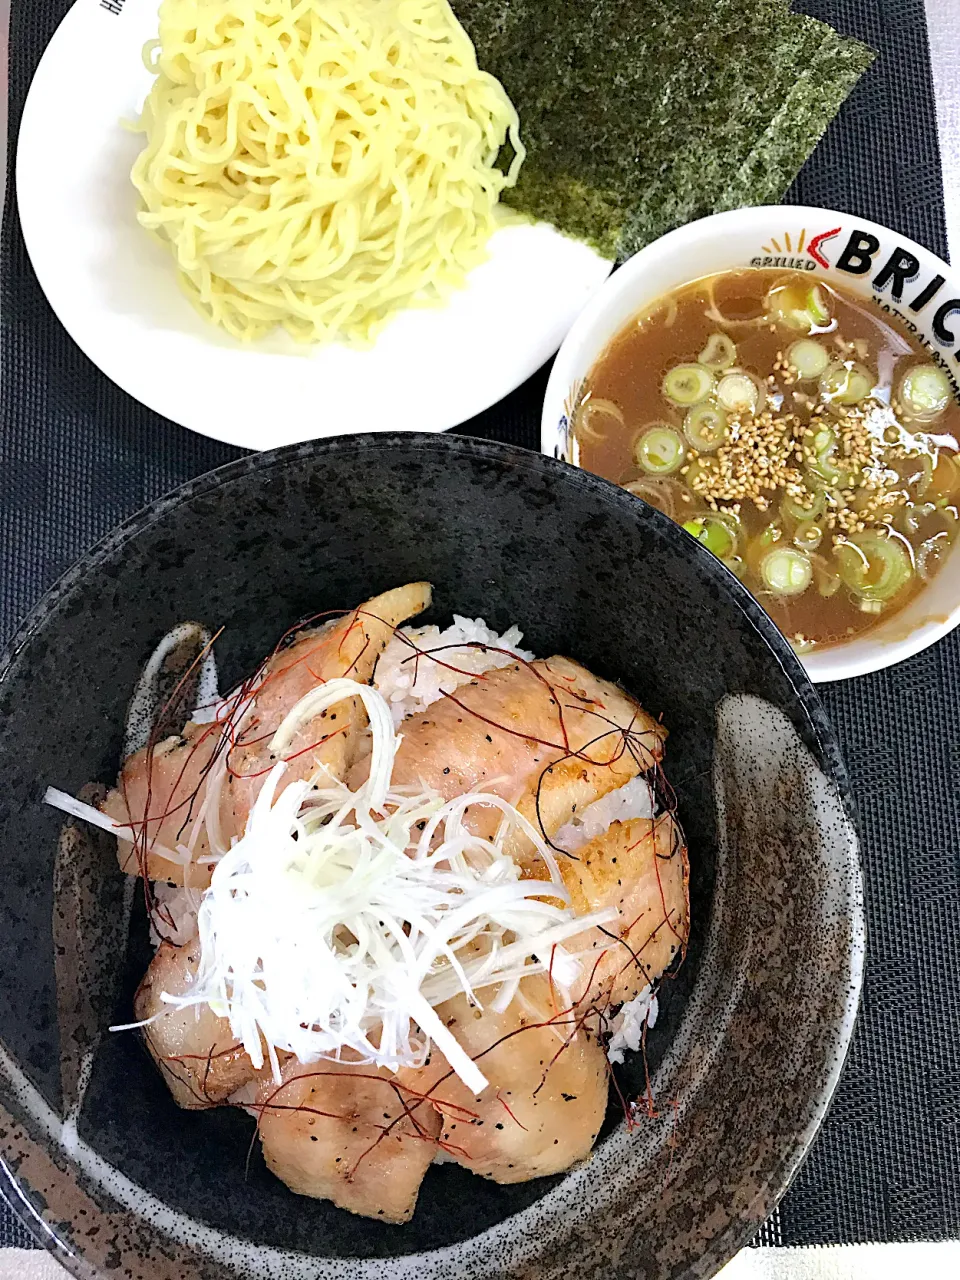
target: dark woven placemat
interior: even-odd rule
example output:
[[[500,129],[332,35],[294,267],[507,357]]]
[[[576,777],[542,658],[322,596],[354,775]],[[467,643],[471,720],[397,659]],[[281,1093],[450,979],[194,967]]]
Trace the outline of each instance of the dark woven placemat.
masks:
[[[960,686],[960,633],[919,657],[888,672],[823,691],[847,758],[862,817],[870,940],[865,1002],[851,1058],[826,1124],[805,1167],[760,1238],[764,1244],[815,1244],[960,1236],[960,726],[953,695]],[[19,228],[11,169],[0,253],[0,633],[5,638],[55,577],[95,540],[142,505],[184,480],[237,456],[236,451],[184,431],[145,410],[101,376],[77,350],[52,315],[29,268]],[[880,50],[881,56],[853,94],[790,193],[796,201],[848,209],[891,225],[946,255],[943,204],[923,0],[808,0],[804,9]],[[10,46],[11,161],[26,89],[37,61],[68,0],[14,0]],[[543,371],[507,400],[460,430],[538,448]],[[23,1231],[0,1203],[0,1246],[25,1243]]]

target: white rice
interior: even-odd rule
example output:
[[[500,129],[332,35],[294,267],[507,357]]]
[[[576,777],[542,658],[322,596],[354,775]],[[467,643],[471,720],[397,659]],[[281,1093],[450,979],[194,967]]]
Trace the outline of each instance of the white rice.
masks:
[[[573,854],[591,840],[607,831],[613,823],[634,818],[652,818],[656,811],[656,802],[653,790],[646,778],[640,775],[620,788],[611,792],[586,808],[552,838],[552,843]],[[633,1000],[623,1005],[611,1024],[612,1035],[607,1048],[607,1056],[611,1062],[623,1064],[625,1052],[639,1050],[645,1026],[654,1026],[659,1008],[656,996],[649,985]]]
[[[534,654],[519,648],[523,633],[514,625],[501,635],[488,628],[482,618],[470,619],[454,614],[453,624],[442,631],[437,626],[401,628],[401,635],[412,641],[415,648],[396,635],[388,645],[377,664],[374,685],[390,704],[395,724],[399,724],[407,716],[421,712],[438,699],[486,671],[508,666],[515,656],[531,662]],[[426,651],[442,649],[437,655],[439,662],[429,657],[417,658],[416,649]],[[492,647],[486,650],[458,645],[484,645]]]
[[[585,808],[568,823],[563,826],[552,839],[553,844],[569,853],[574,853],[589,841],[606,832],[614,822],[637,818],[652,818],[655,813],[655,800],[653,790],[645,777],[639,775],[622,787],[609,793]]]
[[[658,1004],[656,995],[648,985],[634,1000],[623,1005],[621,1009],[612,1022],[613,1033],[607,1049],[607,1056],[611,1062],[623,1064],[625,1052],[640,1050],[644,1028],[654,1026],[658,1015]]]

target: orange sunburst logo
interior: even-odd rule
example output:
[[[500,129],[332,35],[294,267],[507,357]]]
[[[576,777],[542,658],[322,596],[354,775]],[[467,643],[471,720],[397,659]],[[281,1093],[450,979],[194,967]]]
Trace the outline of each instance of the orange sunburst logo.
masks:
[[[793,252],[802,253],[806,240],[806,229],[801,229],[795,250],[792,241],[790,232],[783,232],[784,247],[782,247],[776,238],[771,237],[771,245],[763,245],[762,247],[766,253],[771,254],[775,252],[781,254],[786,251],[787,253]]]
[[[838,235],[843,228],[837,228],[818,233],[807,238],[807,228],[801,229],[795,243],[792,234],[786,231],[778,238],[771,236],[768,244],[762,244],[763,251],[768,255],[801,254],[805,251],[808,257],[823,269],[828,269],[831,265],[828,259],[824,256],[823,249],[824,244]]]

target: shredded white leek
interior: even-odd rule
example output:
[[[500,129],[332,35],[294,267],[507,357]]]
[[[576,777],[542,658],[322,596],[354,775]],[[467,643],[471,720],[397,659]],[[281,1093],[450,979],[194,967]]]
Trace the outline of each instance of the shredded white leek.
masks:
[[[348,697],[361,700],[369,719],[372,750],[368,780],[355,793],[321,769],[311,780],[278,789],[285,766],[281,760],[269,774],[252,809],[244,835],[218,862],[198,912],[201,958],[196,982],[187,995],[163,995],[165,1002],[180,1008],[204,1002],[226,1018],[259,1069],[267,1056],[279,1080],[277,1049],[293,1053],[302,1064],[343,1055],[393,1069],[423,1065],[432,1040],[467,1087],[479,1094],[488,1081],[435,1012],[434,1008],[461,991],[479,1005],[478,991],[493,988],[494,1008],[513,995],[522,976],[548,969],[561,989],[571,986],[581,970],[578,960],[561,945],[584,929],[615,919],[615,909],[576,918],[552,853],[539,834],[508,802],[493,794],[472,794],[447,801],[431,790],[391,787],[393,763],[399,741],[388,704],[376,689],[337,678],[307,693],[288,714],[269,745],[279,757],[302,725]],[[518,828],[533,842],[550,873],[550,881],[526,880],[501,845]],[[503,818],[495,840],[480,839],[468,827],[469,810],[479,805],[497,807]]]
[[[45,803],[71,816],[82,820],[107,832],[128,843],[134,843],[138,830],[130,824],[118,823],[95,807],[76,798],[56,788],[48,787],[42,797]],[[174,851],[151,840],[151,850],[172,863],[189,863],[191,856],[186,850],[182,852]]]
[[[119,824],[91,805],[79,800],[67,793],[52,787],[47,787],[43,799],[45,803],[69,815],[83,820],[102,829],[127,840],[133,837],[133,828],[128,824]]]

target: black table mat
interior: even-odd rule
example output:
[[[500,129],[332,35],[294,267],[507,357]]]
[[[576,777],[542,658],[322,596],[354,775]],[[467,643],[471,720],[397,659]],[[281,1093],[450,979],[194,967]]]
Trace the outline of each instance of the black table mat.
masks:
[[[870,945],[863,1010],[847,1067],[828,1120],[797,1180],[757,1240],[765,1244],[818,1244],[960,1237],[960,724],[954,699],[960,686],[959,632],[928,652],[887,672],[823,689],[846,756],[861,813]],[[12,168],[22,103],[33,71],[69,0],[14,0],[10,44],[10,170],[0,252],[0,635],[5,640],[46,587],[95,540],[147,502],[181,482],[237,456],[237,451],[184,431],[140,406],[95,371],[50,313],[27,261],[18,222]],[[789,199],[854,211],[888,224],[946,257],[943,199],[923,0],[808,0],[803,9],[878,49],[882,55],[855,91],[793,187]],[[539,448],[539,411],[547,374],[543,370],[504,402],[458,430]],[[31,1243],[9,1208],[0,1202],[0,1246]]]

